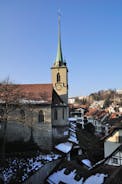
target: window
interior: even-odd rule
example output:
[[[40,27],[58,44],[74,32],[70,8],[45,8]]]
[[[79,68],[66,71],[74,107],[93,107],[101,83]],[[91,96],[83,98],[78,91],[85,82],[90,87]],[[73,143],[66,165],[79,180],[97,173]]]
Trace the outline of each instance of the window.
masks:
[[[57,109],[55,109],[54,112],[54,120],[57,120],[58,118]]]
[[[119,136],[119,142],[122,143],[122,136]]]
[[[60,82],[60,73],[57,73],[57,82]]]
[[[39,111],[38,121],[40,122],[44,122],[44,114],[42,110]]]
[[[117,164],[118,164],[118,159],[116,158],[112,158],[112,163]]]
[[[0,117],[3,118],[4,114],[4,110],[2,109],[0,109]]]
[[[63,107],[62,112],[62,117],[64,120],[64,112],[65,112]]]
[[[25,120],[25,112],[22,108],[20,111],[20,114],[21,118],[20,116],[21,120]]]
[[[2,122],[4,114],[4,110],[2,109],[0,109],[0,122]]]

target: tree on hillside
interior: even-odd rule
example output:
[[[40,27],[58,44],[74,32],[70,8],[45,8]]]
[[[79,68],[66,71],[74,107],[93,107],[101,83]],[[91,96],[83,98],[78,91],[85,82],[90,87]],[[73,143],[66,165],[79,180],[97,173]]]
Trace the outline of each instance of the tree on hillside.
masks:
[[[6,140],[7,126],[10,115],[11,112],[15,110],[18,106],[20,99],[21,97],[22,99],[22,92],[21,94],[19,87],[18,89],[18,85],[12,84],[9,79],[8,77],[7,79],[0,83],[0,121],[2,122],[3,126],[3,134],[2,138],[3,136],[2,146],[1,151],[2,149],[2,159],[4,163],[5,159],[5,150]]]
[[[112,102],[111,101],[110,97],[109,97],[104,101],[103,108],[106,108],[110,106]]]
[[[88,99],[84,98],[81,100],[81,104],[85,105],[88,104],[87,100]]]
[[[95,134],[95,128],[93,124],[92,123],[88,123],[84,125],[84,129],[88,132],[93,135]]]
[[[75,103],[80,104],[81,104],[81,100],[77,97],[75,99]]]
[[[77,139],[79,140],[79,144],[81,148],[84,152],[85,156],[87,156],[88,159],[94,164],[99,161],[103,159],[104,157],[104,145],[102,141],[100,141],[100,139],[95,135],[94,134],[94,127],[92,125],[88,124],[87,126],[86,124],[83,130],[82,126],[77,126],[77,132],[76,130]]]
[[[97,92],[91,94],[88,96],[94,100],[98,100],[96,101],[103,100],[104,100],[109,97],[109,98],[113,99],[114,98],[116,94],[116,90],[108,89],[110,90],[101,90]]]

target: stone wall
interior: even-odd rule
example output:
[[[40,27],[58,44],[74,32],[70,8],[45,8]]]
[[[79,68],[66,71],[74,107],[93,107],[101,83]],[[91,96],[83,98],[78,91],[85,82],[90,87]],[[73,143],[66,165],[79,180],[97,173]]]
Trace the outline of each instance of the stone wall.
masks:
[[[55,144],[64,141],[68,136],[68,132],[67,134],[68,129],[67,112],[67,107],[62,107],[64,106],[59,107],[52,108],[51,105],[44,106],[38,105],[32,106],[28,105],[30,106],[24,106],[20,108],[17,109],[10,114],[9,115],[9,121],[7,125],[7,140],[8,142],[17,141],[22,141],[26,142],[32,139],[30,138],[33,138],[34,142],[42,149],[47,150],[51,150]],[[42,110],[44,114],[44,122],[38,122],[38,119],[39,111]],[[54,109],[56,108],[57,109],[58,115],[58,119],[54,121]],[[22,110],[24,110],[25,114],[25,119],[22,119],[20,112]],[[2,137],[3,125],[4,124],[0,123],[1,128],[0,129],[0,138]],[[64,118],[63,115],[63,108],[64,110]]]
[[[69,136],[69,127],[67,126],[61,126],[57,127],[53,127],[53,143],[54,145],[59,143],[67,141],[67,140]]]
[[[51,124],[36,124],[32,127],[25,125],[27,124],[22,125],[24,124],[17,122],[9,122],[7,126],[7,142],[21,141],[28,142],[30,140],[31,136],[31,128],[32,130],[32,134],[34,142],[37,143],[37,144],[41,149],[48,150],[52,149],[52,129]],[[1,124],[0,133],[0,138],[2,138],[3,132],[3,124]]]
[[[33,120],[28,118],[30,114],[28,108],[25,112],[26,117],[24,121],[21,121],[19,114],[20,110],[18,109],[15,110],[17,111],[11,112],[13,113],[9,115],[9,120],[11,120],[7,124],[7,141],[9,142],[18,141],[22,141],[26,142],[28,141],[33,137],[34,142],[37,143],[37,144],[41,149],[48,150],[52,149],[52,133],[51,114],[51,107],[49,106],[39,107],[41,106],[35,106],[32,113],[33,113]],[[44,114],[44,122],[38,122],[38,114],[39,110],[43,110]],[[3,132],[3,122],[1,122],[0,125],[0,138],[2,138]],[[12,117],[13,118],[13,122],[12,119]]]

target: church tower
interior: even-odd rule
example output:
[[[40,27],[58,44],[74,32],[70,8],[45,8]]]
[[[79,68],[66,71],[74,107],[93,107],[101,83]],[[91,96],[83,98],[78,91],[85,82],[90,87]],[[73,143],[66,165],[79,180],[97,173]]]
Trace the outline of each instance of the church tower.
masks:
[[[52,71],[52,80],[53,86],[58,95],[59,95],[65,104],[68,104],[68,69],[66,63],[63,59],[61,44],[61,40],[60,25],[60,16],[58,19],[58,43],[57,54],[56,59],[51,69]]]

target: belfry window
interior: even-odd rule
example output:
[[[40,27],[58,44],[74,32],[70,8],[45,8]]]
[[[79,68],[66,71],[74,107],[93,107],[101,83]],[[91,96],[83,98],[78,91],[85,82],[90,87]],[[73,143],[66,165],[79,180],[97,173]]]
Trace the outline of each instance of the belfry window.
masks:
[[[39,112],[38,119],[39,122],[44,122],[44,113],[41,109]]]
[[[61,78],[60,80],[60,73],[58,71],[57,76],[57,82],[60,82]]]
[[[58,113],[56,108],[54,111],[54,120],[57,120],[58,118]]]

